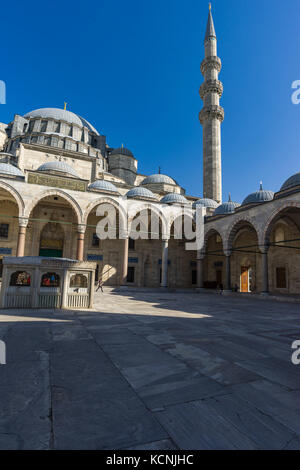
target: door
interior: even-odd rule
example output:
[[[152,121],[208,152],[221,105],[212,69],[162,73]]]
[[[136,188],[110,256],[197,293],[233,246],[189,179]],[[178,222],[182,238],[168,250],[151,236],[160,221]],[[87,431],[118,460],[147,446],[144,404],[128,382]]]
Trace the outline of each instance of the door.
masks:
[[[245,293],[248,292],[249,292],[249,268],[247,267],[241,267],[241,276],[240,280],[241,286],[240,291]]]

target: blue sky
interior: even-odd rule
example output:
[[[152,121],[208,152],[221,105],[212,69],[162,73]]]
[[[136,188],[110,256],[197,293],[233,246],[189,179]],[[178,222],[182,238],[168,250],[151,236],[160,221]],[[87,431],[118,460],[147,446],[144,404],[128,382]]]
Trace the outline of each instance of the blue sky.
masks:
[[[203,42],[208,12],[208,2],[201,0],[140,0],[56,1],[49,3],[39,1],[4,3],[1,8],[2,17],[7,19],[1,23],[1,57],[2,67],[0,79],[5,81],[7,86],[7,105],[0,105],[0,122],[9,122],[15,113],[22,114],[39,107],[63,107],[64,100],[68,102],[68,109],[86,118],[106,137],[110,146],[117,146],[123,144],[132,150],[139,161],[139,172],[146,174],[155,173],[160,165],[163,172],[173,177],[192,195],[202,196],[202,129],[198,120],[198,114],[202,106],[198,91],[203,79],[200,72],[200,64],[204,56]],[[222,127],[223,196],[226,200],[230,191],[234,200],[241,201],[247,194],[257,189],[262,179],[265,189],[278,190],[285,179],[300,170],[299,153],[300,107],[291,103],[291,83],[300,79],[299,55],[300,45],[299,22],[299,0],[280,1],[276,0],[213,0],[212,9],[218,41],[218,52],[223,64],[220,79],[225,86],[221,103],[225,110],[225,120]]]

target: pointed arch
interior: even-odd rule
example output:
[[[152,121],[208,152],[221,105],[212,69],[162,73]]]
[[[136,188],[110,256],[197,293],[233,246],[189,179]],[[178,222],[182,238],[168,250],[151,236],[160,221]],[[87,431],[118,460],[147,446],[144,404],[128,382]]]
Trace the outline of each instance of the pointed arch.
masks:
[[[73,209],[77,217],[77,223],[80,224],[82,223],[82,218],[83,214],[80,206],[75,199],[63,190],[55,189],[50,189],[39,194],[34,197],[25,208],[25,214],[28,219],[30,215],[35,206],[45,198],[51,196],[58,196],[62,198],[67,202],[68,202]]]
[[[0,181],[0,188],[2,188],[11,194],[15,200],[18,206],[19,212],[19,217],[24,215],[24,212],[25,204],[21,195],[20,194],[14,187],[7,183],[1,180]]]

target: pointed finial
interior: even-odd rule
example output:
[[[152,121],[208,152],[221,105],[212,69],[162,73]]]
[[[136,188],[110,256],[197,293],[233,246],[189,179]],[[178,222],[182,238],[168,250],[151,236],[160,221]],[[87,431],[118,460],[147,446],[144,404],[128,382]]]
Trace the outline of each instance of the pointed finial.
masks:
[[[121,146],[122,150],[124,148],[124,144],[122,142]]]
[[[64,110],[66,110],[67,104],[67,102],[64,102]]]
[[[228,202],[231,202],[231,194],[229,192]]]
[[[158,174],[161,174],[161,167],[159,165],[158,170]]]
[[[260,191],[264,190],[263,189],[263,184],[261,180],[260,182]]]
[[[211,11],[211,3],[209,1],[209,11]]]
[[[205,37],[204,42],[210,38],[216,38],[215,27],[214,29],[214,24],[211,11],[211,5],[209,2],[209,11],[207,24],[206,29]]]

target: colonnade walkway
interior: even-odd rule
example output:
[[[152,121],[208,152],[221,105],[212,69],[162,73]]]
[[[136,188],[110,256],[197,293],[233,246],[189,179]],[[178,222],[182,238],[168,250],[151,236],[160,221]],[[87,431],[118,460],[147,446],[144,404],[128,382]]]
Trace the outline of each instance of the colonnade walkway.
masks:
[[[300,366],[292,363],[292,343],[300,337],[300,304],[239,296],[226,296],[187,292],[112,290],[103,289],[105,293],[97,292],[94,309],[90,311],[0,310],[0,339],[6,342],[6,365],[0,365],[0,449],[281,449],[300,449]]]

